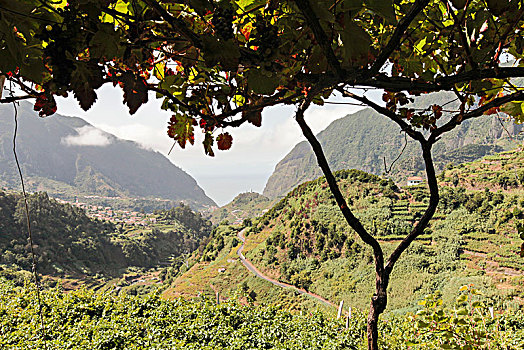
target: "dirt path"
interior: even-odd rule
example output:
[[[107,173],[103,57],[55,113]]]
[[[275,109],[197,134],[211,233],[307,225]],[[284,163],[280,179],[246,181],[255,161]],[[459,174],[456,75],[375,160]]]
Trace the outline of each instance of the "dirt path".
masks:
[[[237,253],[243,265],[256,276],[273,284],[279,287],[284,288],[290,288],[295,290],[300,294],[304,294],[309,296],[315,299],[328,306],[336,307],[334,304],[318,295],[296,287],[292,285],[285,283],[280,282],[269,277],[260,272],[250,261],[246,259],[242,252],[244,248],[245,242],[244,231],[247,229],[244,229],[238,232],[237,236],[242,242],[241,246],[238,248]]]

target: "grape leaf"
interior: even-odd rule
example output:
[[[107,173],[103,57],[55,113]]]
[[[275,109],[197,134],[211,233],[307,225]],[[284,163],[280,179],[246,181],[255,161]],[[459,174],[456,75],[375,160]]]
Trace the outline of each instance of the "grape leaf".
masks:
[[[493,15],[498,16],[502,15],[508,7],[508,1],[494,0],[487,0],[487,4],[490,11]]]
[[[177,141],[181,148],[185,148],[187,140],[193,145],[194,143],[194,136],[193,119],[183,114],[174,114],[170,119],[168,126],[168,136],[172,138]]]
[[[225,70],[235,70],[238,68],[238,64],[240,56],[240,52],[237,45],[231,40],[224,41],[222,40],[217,40],[214,36],[203,37],[202,41],[204,46],[204,52],[203,56],[205,61],[208,66],[213,66],[220,63]]]
[[[256,69],[251,69],[253,70],[249,70],[247,80],[249,88],[254,92],[258,94],[262,94],[269,95],[273,94],[275,90],[279,84],[279,80],[278,76],[274,75],[270,77],[266,75],[260,70]]]
[[[524,101],[513,101],[515,102],[510,102],[503,105],[501,108],[502,111],[507,114],[514,118],[515,122],[515,123],[519,124],[524,123]]]
[[[393,5],[393,1],[383,0],[365,0],[366,7],[381,16],[385,19],[390,23],[396,23],[396,18],[394,9]]]
[[[141,77],[136,78],[131,72],[126,72],[119,78],[123,85],[124,95],[124,102],[128,105],[130,114],[134,114],[138,109],[141,105],[147,103],[148,100],[147,87],[145,80]]]
[[[212,157],[214,156],[214,152],[212,148],[214,141],[212,134],[210,132],[206,132],[205,135],[205,137],[203,143],[205,154],[210,156]]]
[[[353,19],[346,19],[345,22],[345,30],[341,32],[340,36],[343,44],[343,56],[345,59],[345,61],[351,61],[356,60],[360,58],[367,58],[371,48],[371,41],[369,36],[361,27],[354,23]]]
[[[102,23],[98,25],[98,30],[92,38],[90,42],[90,53],[92,57],[105,57],[108,59],[112,59],[115,57],[117,57],[123,53],[123,48],[119,44],[120,37],[118,32],[115,31],[113,24],[107,23]]]
[[[451,0],[451,1],[453,5],[456,9],[463,9],[465,7],[466,3],[467,0]]]
[[[262,112],[261,110],[257,110],[253,111],[251,111],[247,110],[243,111],[242,116],[244,118],[250,123],[258,127],[262,126],[261,125],[262,116]]]
[[[101,86],[103,82],[102,74],[95,63],[87,64],[81,62],[77,62],[75,71],[73,71],[71,79],[71,86],[75,97],[79,102],[82,109],[86,111],[92,106],[97,99],[97,95],[95,90]]]
[[[231,148],[232,142],[232,137],[228,132],[220,134],[217,138],[217,142],[218,148],[220,150],[227,150]]]

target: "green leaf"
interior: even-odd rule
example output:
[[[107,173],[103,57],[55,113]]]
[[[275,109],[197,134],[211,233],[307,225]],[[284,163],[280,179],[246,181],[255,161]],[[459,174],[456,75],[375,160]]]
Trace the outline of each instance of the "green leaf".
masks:
[[[193,126],[194,120],[186,115],[178,113],[171,117],[168,128],[168,136],[172,138],[177,141],[181,148],[185,148],[187,140],[194,145],[194,130]]]
[[[114,29],[114,25],[110,23],[100,23],[98,26],[98,30],[92,38],[90,42],[90,54],[94,57],[105,57],[109,60],[122,55],[124,50],[122,46],[120,46],[118,33]]]
[[[309,1],[309,2],[314,13],[316,17],[320,19],[329,23],[333,23],[335,22],[335,18],[332,12],[330,11],[329,10],[329,6],[326,6],[325,3],[317,1]]]
[[[451,0],[451,2],[456,9],[463,9],[465,7],[467,0]]]
[[[508,7],[508,2],[510,1],[504,0],[486,0],[487,2],[488,7],[490,11],[493,15],[498,16],[502,15],[504,12]]]
[[[147,86],[145,80],[141,77],[135,78],[132,72],[125,72],[120,78],[120,80],[123,84],[124,96],[124,102],[128,105],[130,114],[134,114],[142,104],[145,104],[148,100]]]
[[[279,84],[279,77],[275,75],[268,76],[268,72],[258,69],[253,69],[248,71],[247,76],[247,80],[248,86],[254,93],[258,94],[269,95],[273,94],[275,90]]]
[[[357,60],[363,58],[367,59],[369,53],[371,48],[371,40],[369,36],[366,31],[356,24],[353,20],[349,18],[345,22],[344,30],[340,34],[340,38],[342,42],[343,46],[342,50],[344,62]]]
[[[214,66],[219,63],[220,63],[225,70],[237,70],[240,56],[240,52],[237,46],[233,40],[226,40],[228,41],[219,40],[212,36],[205,36],[202,40],[204,48],[203,56],[207,66],[210,67]]]
[[[480,290],[476,289],[471,289],[471,291],[470,291],[472,295],[483,295],[483,294]]]
[[[505,113],[514,118],[515,122],[515,123],[519,124],[524,123],[524,101],[513,101],[515,102],[511,102],[504,104],[501,108],[501,110]]]
[[[45,80],[45,77],[49,75],[48,71],[45,66],[43,62],[41,57],[37,56],[38,57],[30,57],[24,65],[20,67],[20,74],[24,76],[25,78],[34,82],[38,84],[42,84]]]
[[[366,7],[368,8],[382,17],[389,23],[395,23],[397,22],[394,8],[393,1],[389,0],[366,0],[365,3]]]
[[[457,315],[468,315],[468,310],[465,308],[461,308],[457,311]],[[460,323],[460,320],[459,321]]]
[[[468,296],[465,294],[463,294],[459,296],[456,300],[456,302],[460,304],[461,303],[466,302],[468,300]]]
[[[359,11],[363,6],[363,1],[361,0],[344,0],[342,3],[341,9],[345,10],[346,11]]]
[[[212,134],[210,132],[206,132],[205,135],[204,141],[203,142],[205,154],[210,156],[213,157],[214,157],[214,152],[212,148],[214,141]]]
[[[233,40],[229,40],[221,43],[221,48],[219,51],[219,61],[223,68],[226,70],[236,71],[238,67],[239,63],[240,53],[238,46]]]
[[[212,7],[210,6],[210,2],[206,0],[189,0],[189,3],[192,8],[199,14],[202,15],[209,10],[212,10]]]
[[[417,53],[424,53],[424,51],[423,49],[426,44],[426,37],[423,37],[415,46]]]
[[[429,327],[429,323],[425,322],[421,320],[417,320],[416,327],[419,329],[423,329]]]

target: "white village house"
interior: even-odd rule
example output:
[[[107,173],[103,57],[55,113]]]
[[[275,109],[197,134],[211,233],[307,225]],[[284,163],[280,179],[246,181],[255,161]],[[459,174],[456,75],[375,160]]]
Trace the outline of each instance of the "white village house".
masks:
[[[414,176],[412,177],[408,177],[407,180],[407,186],[412,186],[417,185],[421,183],[422,183],[423,179],[422,177]]]

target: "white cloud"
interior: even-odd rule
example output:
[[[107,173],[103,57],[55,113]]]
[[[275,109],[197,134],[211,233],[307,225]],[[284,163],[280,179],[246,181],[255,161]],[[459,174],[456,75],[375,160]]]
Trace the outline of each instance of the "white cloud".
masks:
[[[111,135],[104,132],[90,125],[88,125],[75,129],[78,135],[69,135],[61,139],[61,143],[70,146],[97,146],[104,147],[112,143]]]
[[[121,139],[133,141],[142,147],[146,149],[159,151],[166,154],[169,149],[172,140],[168,138],[167,134],[163,128],[154,127],[136,123],[135,123],[125,125],[115,126],[107,124],[100,124],[96,126],[101,129]]]

